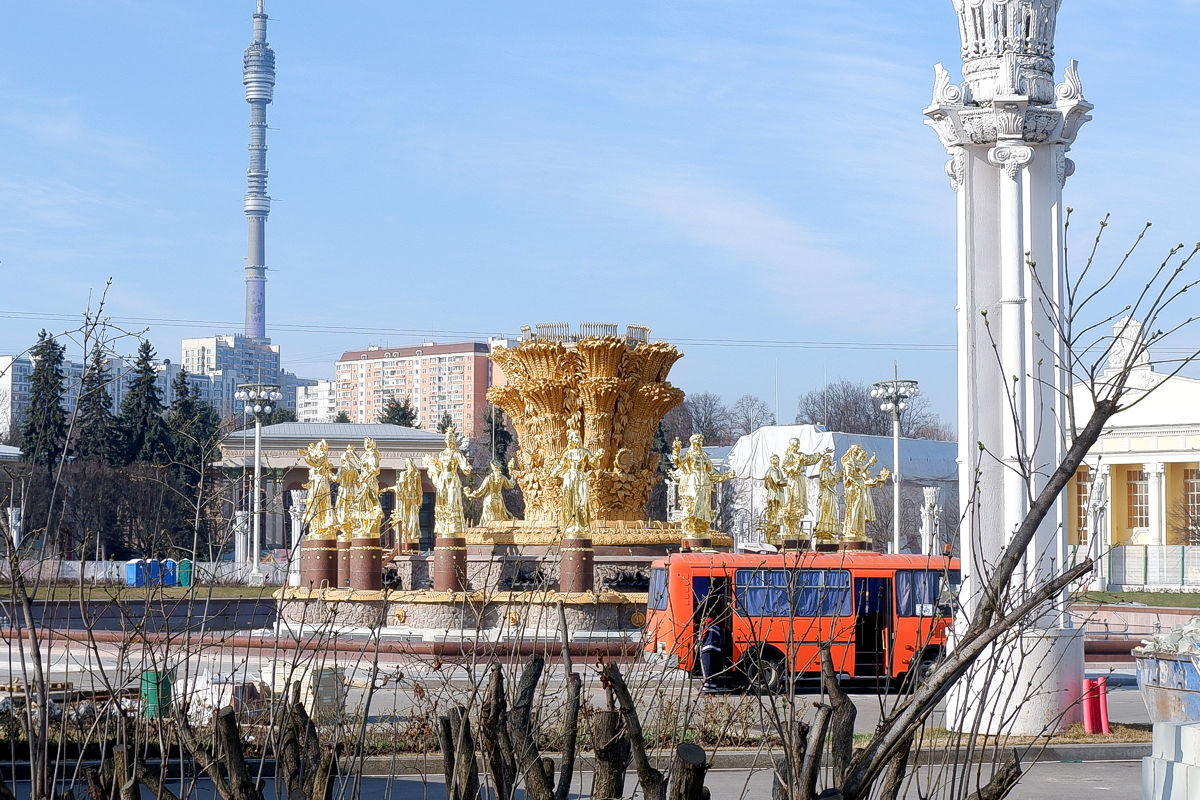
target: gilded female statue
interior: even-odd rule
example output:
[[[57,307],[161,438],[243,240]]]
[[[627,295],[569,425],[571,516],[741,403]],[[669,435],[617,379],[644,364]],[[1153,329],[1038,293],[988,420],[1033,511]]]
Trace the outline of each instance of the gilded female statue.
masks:
[[[456,434],[454,428],[450,426],[445,433],[446,448],[432,458],[426,458],[425,466],[436,491],[435,514],[435,536],[459,536],[467,529],[463,509],[463,488],[460,474],[468,476],[472,473],[472,468],[458,448]]]
[[[876,455],[872,455],[868,458],[864,449],[859,444],[852,444],[842,458],[842,468],[845,491],[846,512],[843,527],[843,541],[862,541],[866,539],[866,523],[875,521],[877,517],[870,489],[883,484],[890,478],[890,471],[885,467],[875,476],[870,475],[870,469],[877,461]]]
[[[565,537],[590,535],[590,500],[588,482],[588,470],[595,470],[603,457],[603,450],[594,455],[582,445],[580,434],[572,429],[567,435],[567,446],[561,456],[558,464],[550,474],[552,478],[561,477],[562,507],[560,517],[560,526]]]
[[[735,476],[731,473],[717,473],[711,460],[703,448],[704,437],[700,434],[694,434],[690,437],[688,449],[680,457],[679,466],[674,474],[681,478],[680,487],[681,505],[685,510],[684,531],[693,534],[700,534],[710,531],[713,520],[712,495],[714,485],[728,480]]]
[[[503,491],[507,489],[513,489],[516,485],[513,479],[504,474],[498,462],[492,462],[489,474],[476,490],[465,490],[466,496],[472,498],[483,498],[482,510],[480,520],[480,525],[486,525],[493,522],[505,522],[513,519],[512,515],[508,512],[504,502]],[[509,465],[510,473],[513,468],[511,459]]]
[[[784,507],[787,479],[780,467],[780,456],[773,454],[770,458],[770,466],[764,476],[764,488],[766,492],[766,497],[764,517],[764,530],[768,543],[777,544],[782,514]]]
[[[420,538],[420,512],[423,496],[420,472],[410,457],[404,469],[397,472],[395,485],[384,490],[393,494],[395,501],[395,505],[392,515],[392,525],[396,531],[397,541],[417,542]]]
[[[314,539],[329,538],[336,535],[337,521],[333,504],[332,494],[333,468],[328,459],[328,446],[325,440],[311,443],[298,452],[308,467],[308,481],[304,486],[308,493],[303,522],[309,527],[309,537]]]
[[[800,451],[800,444],[798,438],[790,438],[782,463],[782,471],[786,478],[787,482],[781,517],[790,538],[795,538],[798,534],[800,520],[808,515],[807,488],[807,468],[820,462],[822,454],[805,454]]]
[[[352,537],[358,511],[359,479],[359,460],[352,445],[347,445],[336,475],[336,481],[338,488],[336,503],[336,523],[339,531],[338,538],[348,539]]]
[[[379,535],[378,527],[382,517],[382,509],[379,496],[378,478],[380,470],[381,457],[375,441],[369,437],[364,440],[364,450],[359,460],[358,473],[357,519],[358,537],[369,537]]]
[[[816,540],[823,543],[836,543],[838,530],[838,506],[836,488],[842,479],[842,473],[834,469],[834,461],[831,453],[827,452],[821,455],[818,479],[819,483],[818,506],[815,528]]]

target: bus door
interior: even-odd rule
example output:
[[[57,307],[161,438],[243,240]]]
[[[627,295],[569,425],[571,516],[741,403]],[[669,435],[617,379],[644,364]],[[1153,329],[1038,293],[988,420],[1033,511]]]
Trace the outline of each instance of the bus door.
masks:
[[[891,674],[892,603],[893,579],[877,577],[854,577],[855,606],[855,676],[865,676],[878,675],[887,676]]]
[[[697,641],[706,617],[712,616],[721,627],[723,646],[722,661],[724,666],[729,664],[732,652],[732,610],[730,602],[730,593],[729,578],[723,574],[693,575],[692,576],[692,643]],[[699,662],[697,658],[693,665],[693,672],[699,671]]]

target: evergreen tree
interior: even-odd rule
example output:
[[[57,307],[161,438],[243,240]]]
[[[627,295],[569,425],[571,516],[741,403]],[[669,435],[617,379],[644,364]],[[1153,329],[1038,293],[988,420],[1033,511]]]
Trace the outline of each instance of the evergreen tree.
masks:
[[[276,408],[270,416],[269,420],[270,424],[277,424],[293,422],[297,422],[298,420],[295,410],[287,408]]]
[[[439,433],[444,433],[453,426],[453,422],[449,412],[444,412],[438,424],[437,429]]]
[[[383,411],[377,421],[382,424],[393,424],[411,428],[417,427],[417,413],[407,395],[402,402],[398,400],[392,395],[386,402]]]
[[[335,416],[333,421],[336,423],[349,423],[350,421],[347,411],[338,411]]]
[[[163,418],[163,404],[156,383],[156,371],[153,364],[155,352],[148,341],[143,341],[139,348],[137,358],[133,367],[129,390],[122,402],[118,422],[122,451],[122,459],[125,464],[137,462],[163,465],[170,461],[170,442],[167,428]]]
[[[112,464],[117,456],[118,447],[116,423],[112,408],[112,399],[107,387],[112,380],[105,356],[98,341],[93,347],[81,384],[81,389],[76,411],[75,434],[72,450],[78,460],[97,463]]]
[[[167,412],[166,421],[169,432],[171,458],[175,473],[186,486],[197,485],[201,470],[213,452],[219,432],[220,418],[214,408],[200,397],[199,388],[189,382],[187,370],[181,369],[172,383],[173,401]]]
[[[21,452],[26,461],[51,467],[63,456],[67,433],[67,417],[63,406],[64,392],[63,366],[65,347],[56,342],[44,328],[39,334],[38,343],[29,351],[34,363],[31,379],[30,406],[21,425]]]

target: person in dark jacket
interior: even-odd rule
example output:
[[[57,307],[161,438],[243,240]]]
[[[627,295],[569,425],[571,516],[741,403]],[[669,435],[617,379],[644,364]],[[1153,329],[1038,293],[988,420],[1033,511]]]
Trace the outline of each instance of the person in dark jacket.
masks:
[[[700,652],[701,668],[703,679],[702,692],[718,689],[714,682],[714,677],[721,669],[720,663],[724,647],[723,632],[712,616],[705,618],[700,637]]]

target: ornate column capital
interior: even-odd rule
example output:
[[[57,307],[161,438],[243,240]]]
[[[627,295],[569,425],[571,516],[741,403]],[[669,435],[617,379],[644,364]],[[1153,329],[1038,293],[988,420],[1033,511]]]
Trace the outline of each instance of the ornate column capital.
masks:
[[[1031,147],[1025,145],[1009,144],[999,144],[988,152],[988,160],[990,164],[1003,168],[1010,179],[1016,179],[1021,169],[1032,161],[1035,153]]]

